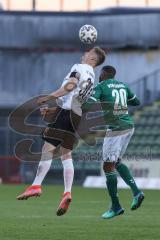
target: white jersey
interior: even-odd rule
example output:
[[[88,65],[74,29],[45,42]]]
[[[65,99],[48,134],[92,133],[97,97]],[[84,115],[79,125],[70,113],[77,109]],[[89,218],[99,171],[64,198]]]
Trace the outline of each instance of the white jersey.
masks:
[[[82,115],[82,111],[81,107],[83,103],[87,101],[92,94],[94,86],[95,76],[93,69],[93,67],[87,64],[75,64],[71,69],[71,70],[67,75],[64,80],[62,86],[66,86],[67,89],[67,83],[69,79],[72,75],[72,73],[76,73],[76,78],[78,78],[78,82],[76,88],[72,91],[66,95],[62,97],[58,98],[57,103],[61,108],[71,110],[71,109],[77,114],[81,116]]]

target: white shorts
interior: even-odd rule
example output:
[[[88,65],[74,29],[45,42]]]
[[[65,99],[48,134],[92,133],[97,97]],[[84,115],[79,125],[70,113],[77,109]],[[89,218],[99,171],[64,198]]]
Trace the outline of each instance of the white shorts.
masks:
[[[103,148],[103,161],[108,162],[117,162],[118,158],[122,158],[126,150],[132,136],[134,132],[134,128],[132,129],[130,129],[122,131],[116,131],[108,130],[104,139]]]

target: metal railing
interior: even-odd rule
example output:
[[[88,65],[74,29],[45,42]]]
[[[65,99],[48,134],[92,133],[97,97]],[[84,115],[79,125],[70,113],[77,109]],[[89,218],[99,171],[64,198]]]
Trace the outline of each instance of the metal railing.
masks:
[[[141,107],[146,105],[151,104],[155,101],[160,99],[160,69],[158,69],[153,72],[138,79],[130,84],[131,89],[136,93],[139,98],[141,102]]]

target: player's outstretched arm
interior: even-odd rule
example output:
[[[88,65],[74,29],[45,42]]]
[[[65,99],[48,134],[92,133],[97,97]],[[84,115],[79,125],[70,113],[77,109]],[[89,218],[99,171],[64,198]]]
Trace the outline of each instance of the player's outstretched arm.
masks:
[[[40,105],[52,100],[56,98],[58,98],[66,95],[72,91],[77,87],[78,79],[73,77],[71,79],[70,77],[66,84],[54,92],[53,91],[50,95],[43,97],[39,98],[37,101],[38,104]]]
[[[136,96],[136,94],[132,99],[128,99],[127,104],[128,102],[128,105],[132,106],[136,106],[140,105],[140,101]]]
[[[77,87],[78,79],[73,77],[71,78],[69,78],[69,79],[65,85],[60,88],[56,91],[51,94],[51,96],[54,96],[56,98],[64,96],[71,92]]]
[[[136,94],[133,93],[127,85],[128,98],[127,99],[127,104],[131,106],[136,106],[140,105],[140,101],[137,97]]]

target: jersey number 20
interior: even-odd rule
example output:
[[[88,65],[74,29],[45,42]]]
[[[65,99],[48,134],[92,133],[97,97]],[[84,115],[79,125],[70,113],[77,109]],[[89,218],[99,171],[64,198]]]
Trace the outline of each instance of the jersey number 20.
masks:
[[[116,110],[121,108],[122,109],[126,109],[127,107],[127,101],[126,90],[124,89],[118,89],[120,90],[114,89],[112,92],[112,97],[116,98],[115,99],[114,109]]]

